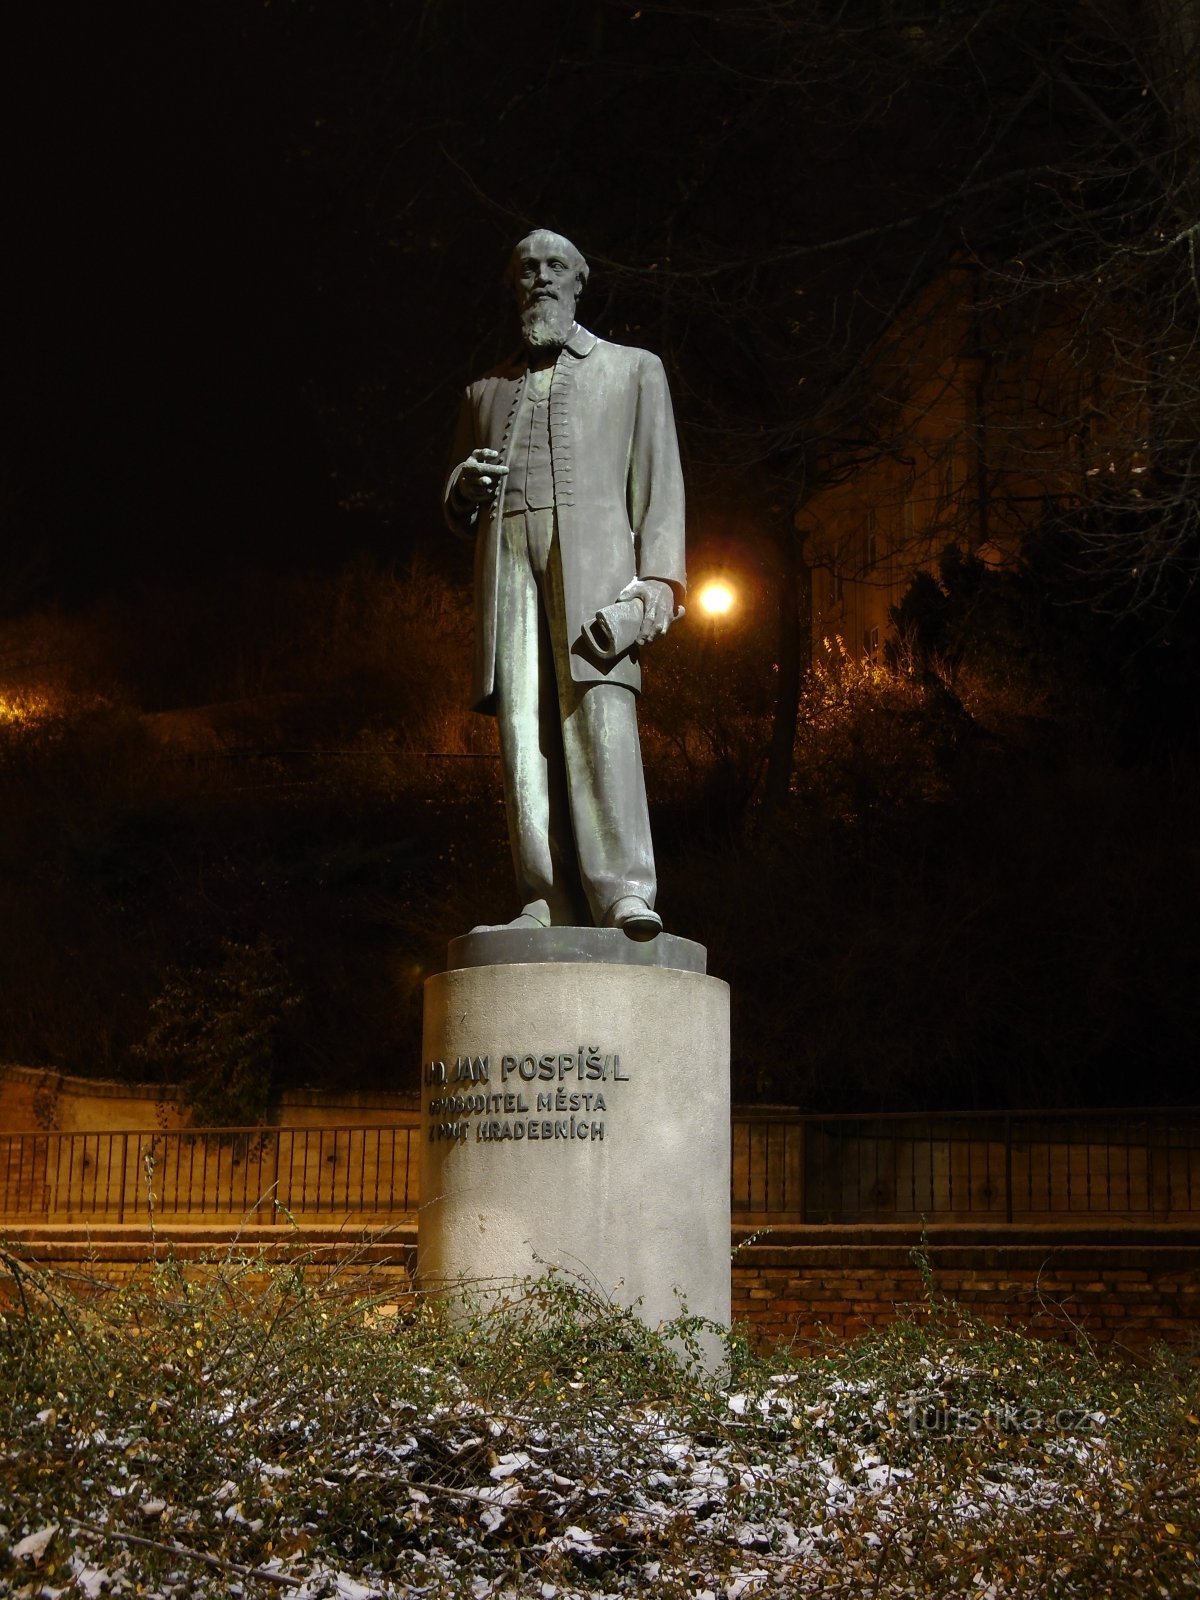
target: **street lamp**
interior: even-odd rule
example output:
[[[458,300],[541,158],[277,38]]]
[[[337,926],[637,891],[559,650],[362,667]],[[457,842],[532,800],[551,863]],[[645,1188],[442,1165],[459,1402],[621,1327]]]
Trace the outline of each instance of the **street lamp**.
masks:
[[[697,595],[697,602],[702,612],[708,617],[714,620],[729,614],[733,608],[736,600],[736,593],[730,584],[723,579],[713,579],[704,583],[700,588]]]

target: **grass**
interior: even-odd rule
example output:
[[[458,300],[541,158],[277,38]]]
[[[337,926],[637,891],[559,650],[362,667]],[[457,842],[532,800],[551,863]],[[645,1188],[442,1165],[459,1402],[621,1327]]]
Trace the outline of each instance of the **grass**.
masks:
[[[529,1596],[544,1600],[583,1595],[740,1596],[1173,1596],[1200,1591],[1200,1372],[1166,1351],[1137,1366],[977,1324],[944,1307],[843,1347],[756,1355],[735,1339],[719,1381],[681,1363],[675,1352],[696,1330],[686,1319],[661,1333],[557,1276],[517,1288],[506,1306],[453,1324],[429,1301],[382,1308],[341,1272],[303,1262],[282,1268],[235,1255],[186,1272],[169,1258],[119,1290],[33,1271],[6,1257],[12,1283],[0,1327],[0,1595],[294,1596]]]

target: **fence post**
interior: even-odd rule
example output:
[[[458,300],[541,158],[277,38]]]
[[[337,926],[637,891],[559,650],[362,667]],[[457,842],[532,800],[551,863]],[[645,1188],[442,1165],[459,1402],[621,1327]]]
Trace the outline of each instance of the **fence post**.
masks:
[[[1146,1169],[1146,1208],[1153,1219],[1156,1210],[1155,1197],[1155,1166],[1152,1133],[1151,1117],[1147,1115],[1145,1123]]]
[[[128,1132],[123,1132],[122,1138],[121,1178],[118,1206],[118,1223],[123,1224],[124,1220],[127,1174],[128,1142]]]
[[[1006,1113],[1004,1121],[1005,1202],[1005,1219],[1007,1223],[1012,1223],[1013,1219],[1012,1170],[1012,1120],[1011,1113]]]
[[[798,1159],[799,1177],[798,1211],[800,1225],[805,1225],[807,1221],[807,1141],[806,1137],[807,1127],[807,1118],[802,1117],[799,1121],[799,1154]]]

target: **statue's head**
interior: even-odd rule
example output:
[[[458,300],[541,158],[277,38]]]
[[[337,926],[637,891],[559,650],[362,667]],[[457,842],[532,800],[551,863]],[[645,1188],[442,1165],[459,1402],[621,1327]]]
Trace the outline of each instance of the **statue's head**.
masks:
[[[505,279],[514,291],[525,341],[532,349],[561,347],[569,336],[574,322],[575,309],[589,272],[588,264],[576,247],[563,236],[546,229],[535,229],[514,246]]]

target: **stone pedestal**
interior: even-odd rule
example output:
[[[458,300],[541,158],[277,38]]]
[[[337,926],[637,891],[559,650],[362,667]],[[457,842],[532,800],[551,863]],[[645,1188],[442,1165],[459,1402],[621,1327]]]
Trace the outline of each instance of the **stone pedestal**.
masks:
[[[425,984],[422,1084],[422,1150],[418,1269],[424,1287],[469,1283],[478,1297],[557,1265],[637,1312],[652,1327],[686,1309],[727,1327],[730,1310],[730,1150],[728,986],[705,974],[704,948],[667,934],[642,945],[611,929],[502,930],[455,939],[449,947],[449,970]],[[710,1360],[720,1359],[715,1338],[705,1345]]]

